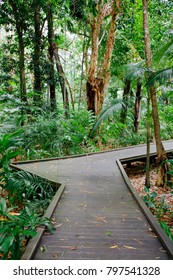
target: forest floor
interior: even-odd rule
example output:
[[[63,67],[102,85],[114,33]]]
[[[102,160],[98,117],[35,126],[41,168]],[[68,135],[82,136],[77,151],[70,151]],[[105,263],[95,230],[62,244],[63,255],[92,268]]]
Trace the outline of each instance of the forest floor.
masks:
[[[132,162],[130,167],[124,166],[127,174],[134,189],[138,192],[139,196],[143,198],[144,201],[156,218],[158,220],[162,222],[164,222],[169,226],[172,233],[173,235],[173,184],[172,182],[172,186],[168,186],[164,188],[157,187],[156,183],[157,179],[157,174],[158,168],[154,165],[153,164],[152,169],[150,172],[150,189],[147,190],[146,186],[145,188],[145,178],[146,176],[145,171],[145,167],[144,163],[140,162],[134,162],[133,164]]]

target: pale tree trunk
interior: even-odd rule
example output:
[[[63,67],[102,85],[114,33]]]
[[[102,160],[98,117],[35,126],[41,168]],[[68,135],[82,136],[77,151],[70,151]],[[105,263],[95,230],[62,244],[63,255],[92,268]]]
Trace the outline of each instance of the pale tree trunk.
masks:
[[[82,99],[83,85],[84,75],[85,77],[84,69],[86,65],[86,56],[87,58],[86,52],[87,48],[86,37],[84,33],[83,44],[83,48],[82,46],[83,51],[82,55],[81,68],[81,76],[80,83],[79,96],[78,107],[79,109],[82,101]]]
[[[150,89],[151,102],[152,106],[152,114],[154,126],[154,134],[156,143],[157,157],[157,161],[158,163],[162,163],[167,157],[166,153],[163,146],[161,139],[160,128],[160,124],[158,110],[156,91],[154,86],[153,85]],[[145,48],[146,64],[148,68],[148,69],[152,69],[152,54],[150,42],[149,28],[148,17],[148,0],[142,0],[143,6],[143,18],[144,36]],[[157,183],[158,186],[164,186],[166,185],[168,164],[166,163],[161,165],[160,166]]]
[[[69,91],[67,87],[68,82],[67,81],[60,59],[59,53],[58,50],[58,46],[54,43],[53,42],[54,55],[56,63],[57,71],[59,76],[59,80],[62,94],[64,107],[66,116],[69,110]]]
[[[110,78],[110,71],[109,73],[111,59],[112,55],[115,37],[115,33],[116,21],[119,15],[120,4],[121,0],[111,1],[105,4],[103,0],[101,0],[97,6],[97,15],[90,21],[91,27],[92,42],[91,40],[92,48],[91,57],[87,81],[87,100],[88,110],[93,111],[96,115],[100,113],[105,96],[107,86],[109,82]],[[102,65],[98,65],[99,41],[100,32],[103,21],[105,17],[110,15],[111,17],[110,26],[109,30],[106,44],[106,48]]]

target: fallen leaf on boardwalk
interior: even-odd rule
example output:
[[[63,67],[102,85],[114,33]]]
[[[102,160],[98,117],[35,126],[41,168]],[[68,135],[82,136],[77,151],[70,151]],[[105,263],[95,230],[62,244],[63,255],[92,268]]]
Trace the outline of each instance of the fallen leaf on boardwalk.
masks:
[[[92,191],[80,190],[80,192],[91,194],[92,194],[96,193]]]
[[[62,224],[57,224],[59,225],[55,225],[56,228],[62,226]]]
[[[132,239],[135,241],[141,244],[143,244],[140,240],[136,239]]]
[[[47,251],[47,249],[45,245],[44,245],[40,247],[40,250],[43,254],[43,252]]]
[[[166,252],[163,247],[161,247],[159,248],[160,252]]]
[[[99,221],[103,221],[102,222],[106,223],[108,222],[104,219],[107,217],[97,216],[93,216]]]
[[[119,245],[114,245],[109,248],[113,249],[119,248]]]
[[[76,246],[73,246],[69,249],[74,250],[78,249],[77,248]]]
[[[137,248],[129,246],[123,245],[124,248],[131,249],[137,249]]]
[[[54,258],[58,258],[58,254],[57,253],[53,255]]]
[[[154,234],[148,234],[148,236],[156,238],[158,237]]]

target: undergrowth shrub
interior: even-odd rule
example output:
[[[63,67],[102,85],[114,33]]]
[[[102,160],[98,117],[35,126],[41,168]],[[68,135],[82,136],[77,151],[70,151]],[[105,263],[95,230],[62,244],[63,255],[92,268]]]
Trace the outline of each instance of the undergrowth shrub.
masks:
[[[23,147],[25,151],[25,158],[30,159],[44,157],[60,156],[65,155],[81,153],[85,148],[85,144],[87,149],[87,145],[86,145],[90,128],[93,123],[94,116],[86,110],[75,112],[70,112],[67,118],[61,113],[46,113],[39,115],[33,123],[29,124],[25,127],[25,131],[23,135],[23,139],[24,143]]]
[[[36,230],[39,225],[45,225],[49,230],[53,231],[51,220],[42,217],[43,214],[54,193],[54,191],[51,184],[35,175],[32,175],[26,172],[19,172],[15,173],[10,167],[10,163],[19,153],[19,148],[21,144],[21,137],[22,130],[10,134],[6,134],[2,137],[0,137],[0,210],[0,259],[20,259],[26,241],[37,234]]]

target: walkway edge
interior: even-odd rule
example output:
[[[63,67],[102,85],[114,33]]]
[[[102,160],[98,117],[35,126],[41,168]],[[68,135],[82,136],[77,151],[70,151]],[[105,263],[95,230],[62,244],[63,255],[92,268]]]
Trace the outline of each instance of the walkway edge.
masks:
[[[136,191],[133,187],[122,165],[120,160],[116,160],[117,164],[120,170],[124,180],[129,189],[137,202],[140,208],[157,235],[159,239],[169,255],[173,260],[173,245],[171,241],[164,231],[163,230],[158,223],[156,219],[150,211]]]
[[[31,239],[26,247],[26,249],[21,258],[21,260],[31,260],[33,257],[38,247],[38,245],[43,235],[46,228],[47,227],[37,228],[37,235]],[[65,189],[65,185],[61,184],[49,205],[43,217],[51,218],[52,215],[63,193]]]

